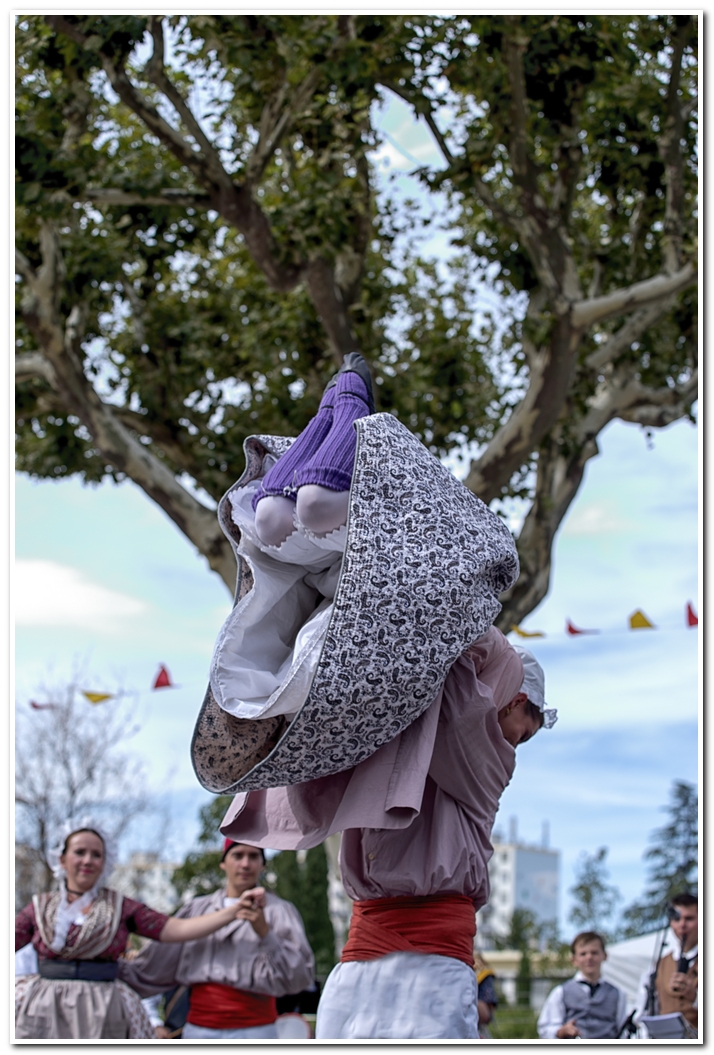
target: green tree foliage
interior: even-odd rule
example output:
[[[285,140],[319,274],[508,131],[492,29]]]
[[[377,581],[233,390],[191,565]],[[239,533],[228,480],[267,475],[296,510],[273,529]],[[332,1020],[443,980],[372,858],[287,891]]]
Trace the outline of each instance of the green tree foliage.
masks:
[[[674,895],[685,892],[696,893],[698,882],[698,798],[696,786],[683,781],[674,781],[670,793],[670,802],[664,808],[668,814],[668,823],[650,833],[650,843],[643,856],[648,865],[648,878],[643,896],[625,909],[623,916],[625,937],[633,937],[662,926],[667,903]]]
[[[172,882],[179,895],[189,893],[194,896],[210,893],[225,885],[225,874],[220,867],[224,839],[219,830],[219,826],[232,800],[231,796],[217,796],[199,810],[200,831],[197,840],[201,849],[188,853],[182,865],[173,871]]]
[[[508,934],[504,937],[495,939],[495,945],[497,949],[508,949],[520,951],[521,955],[516,980],[516,1004],[520,1006],[527,1006],[530,1002],[530,993],[532,973],[532,953],[538,946],[540,938],[540,928],[537,920],[531,909],[516,908],[512,914],[510,921]]]
[[[234,556],[203,500],[216,500],[243,470],[242,442],[252,432],[298,433],[316,409],[323,385],[347,352],[360,348],[373,365],[379,409],[397,414],[437,455],[462,446],[472,459],[466,483],[488,503],[518,497],[529,511],[518,540],[523,572],[500,617],[505,626],[527,614],[547,592],[552,539],[578,488],[600,431],[615,417],[654,429],[691,414],[696,394],[697,24],[690,15],[79,15],[20,15],[17,20],[17,465],[37,478],[132,479],[163,508],[227,583],[234,584]],[[440,161],[416,170],[422,190],[411,200],[389,189],[374,167],[381,106],[398,96],[430,130]],[[425,259],[418,238],[422,226],[447,231],[449,262]]]
[[[270,871],[275,876],[274,889],[277,894],[295,904],[301,914],[309,942],[314,952],[317,975],[324,979],[335,964],[335,937],[328,906],[328,863],[324,846],[320,845],[299,855],[294,851],[281,851],[270,861]]]
[[[606,942],[613,939],[615,932],[614,916],[618,904],[622,899],[622,895],[617,888],[608,882],[609,874],[606,863],[608,851],[608,847],[600,847],[594,854],[581,853],[575,867],[575,884],[568,890],[574,899],[568,918],[573,927],[580,931],[591,930],[601,934]]]

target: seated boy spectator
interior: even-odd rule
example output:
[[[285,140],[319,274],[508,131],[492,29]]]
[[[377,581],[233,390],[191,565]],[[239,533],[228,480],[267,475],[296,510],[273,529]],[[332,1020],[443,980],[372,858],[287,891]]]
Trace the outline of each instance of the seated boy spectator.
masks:
[[[571,945],[572,961],[577,970],[574,977],[551,991],[543,1007],[537,1024],[540,1039],[614,1039],[618,1037],[626,1018],[626,995],[622,990],[601,979],[601,965],[607,957],[603,939],[599,934],[590,931],[577,934]]]

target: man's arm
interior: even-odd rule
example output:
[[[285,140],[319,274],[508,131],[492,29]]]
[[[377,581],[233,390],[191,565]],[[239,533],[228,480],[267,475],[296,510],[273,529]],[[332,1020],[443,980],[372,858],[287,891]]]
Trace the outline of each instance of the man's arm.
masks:
[[[505,740],[498,723],[498,713],[517,693],[522,683],[523,667],[519,657],[497,628],[493,628],[460,656],[452,666],[443,688],[429,775],[443,791],[472,813],[490,831],[499,799],[512,774],[515,761],[514,748]]]
[[[270,899],[266,908],[266,915],[270,928],[259,942],[250,972],[250,984],[248,988],[278,996],[303,991],[314,982],[314,957],[306,937],[301,917],[294,905],[288,902]]]
[[[563,996],[563,988],[561,984],[554,988],[548,996],[540,1013],[537,1023],[538,1036],[542,1039],[556,1039],[559,1030],[565,1025],[566,1011]]]
[[[156,941],[149,941],[133,960],[119,960],[119,978],[130,986],[143,998],[161,994],[176,984],[180,958],[184,947],[182,943],[164,943]],[[177,910],[176,917],[185,918],[190,916],[191,902]]]

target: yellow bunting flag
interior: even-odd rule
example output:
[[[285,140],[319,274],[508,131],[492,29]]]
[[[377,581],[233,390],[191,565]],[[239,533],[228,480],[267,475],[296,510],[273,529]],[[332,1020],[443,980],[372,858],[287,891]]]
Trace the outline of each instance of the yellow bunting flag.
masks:
[[[629,618],[629,625],[630,629],[655,628],[654,624],[649,620],[641,610],[636,610]]]
[[[91,704],[95,705],[113,698],[112,694],[89,692],[83,691],[82,693]]]
[[[512,625],[510,629],[522,638],[542,638],[546,636],[543,632],[538,631],[530,632],[524,630],[518,626]]]

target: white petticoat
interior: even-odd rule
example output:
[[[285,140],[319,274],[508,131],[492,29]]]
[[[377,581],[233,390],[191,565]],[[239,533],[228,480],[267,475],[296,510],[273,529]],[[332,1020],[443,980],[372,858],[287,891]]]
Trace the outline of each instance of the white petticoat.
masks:
[[[396,952],[374,960],[345,962],[337,965],[328,977],[318,1007],[315,1038],[321,1040],[389,1039],[394,1040],[479,1039],[476,973],[466,964],[453,958],[439,955]]]
[[[253,719],[295,714],[301,707],[310,689],[332,612],[332,605],[340,574],[347,533],[346,525],[323,537],[315,536],[296,521],[296,531],[279,547],[265,546],[256,535],[251,499],[261,482],[256,480],[230,493],[232,517],[242,534],[239,551],[249,564],[254,576],[254,587],[232,610],[219,633],[211,665],[210,682],[215,700],[224,710],[238,718]]]

